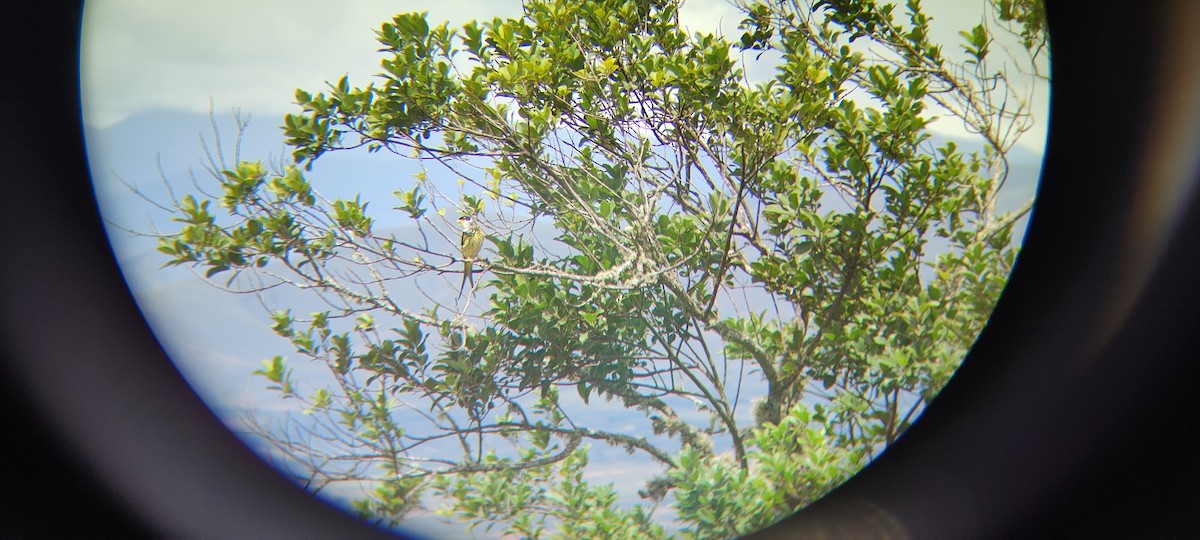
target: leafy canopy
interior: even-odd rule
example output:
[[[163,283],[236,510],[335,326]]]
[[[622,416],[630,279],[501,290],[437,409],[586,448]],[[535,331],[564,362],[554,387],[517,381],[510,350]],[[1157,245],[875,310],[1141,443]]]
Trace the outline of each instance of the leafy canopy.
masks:
[[[325,368],[322,376],[298,380],[287,357],[274,357],[255,373],[302,410],[289,425],[253,424],[314,490],[334,482],[369,480],[377,486],[354,506],[364,516],[397,523],[413,507],[436,504],[444,515],[528,537],[661,537],[678,528],[685,537],[728,537],[763,527],[824,495],[894,441],[947,381],[986,319],[1015,260],[1011,229],[1031,206],[1000,213],[996,201],[1008,174],[1006,154],[1029,125],[1028,107],[1000,67],[987,23],[965,30],[954,54],[930,40],[930,19],[915,0],[901,7],[864,0],[747,2],[740,39],[683,31],[676,0],[529,0],[522,18],[434,25],[421,13],[400,13],[378,30],[382,73],[363,87],[342,78],[322,92],[296,91],[299,111],[283,119],[292,164],[213,164],[220,193],[175,201],[177,230],[159,239],[169,264],[194,266],[210,278],[232,275],[226,285],[263,293],[281,285],[322,297],[330,308],[303,316],[286,309],[272,312],[271,329],[291,344],[292,356]],[[314,165],[330,152],[394,153],[415,173],[388,201],[326,199],[316,188]],[[641,489],[645,505],[620,505],[615,489],[584,479],[592,444],[613,445],[652,461],[660,472]],[[475,214],[489,240],[474,267],[484,278],[456,303],[457,213]],[[981,151],[934,139],[927,128],[935,115],[953,115],[981,137]],[[643,418],[633,430],[604,429],[586,411],[614,404]],[[744,66],[748,57],[768,58],[774,74],[751,81]],[[652,516],[661,502],[675,506],[678,521],[665,530]],[[1006,2],[1002,17],[1025,18]],[[405,229],[378,226],[403,219]]]

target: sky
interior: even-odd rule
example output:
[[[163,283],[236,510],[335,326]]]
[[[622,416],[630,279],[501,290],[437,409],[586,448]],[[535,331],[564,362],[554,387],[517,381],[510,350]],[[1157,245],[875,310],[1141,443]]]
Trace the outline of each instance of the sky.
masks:
[[[262,308],[253,297],[231,295],[205,285],[186,269],[161,269],[162,260],[148,239],[121,234],[119,228],[142,228],[151,224],[152,207],[130,193],[119,180],[134,183],[151,195],[161,194],[155,155],[173,182],[200,168],[197,132],[208,131],[206,114],[215,109],[223,131],[229,134],[228,113],[234,106],[253,116],[244,154],[255,158],[283,153],[276,127],[285,113],[294,112],[293,95],[296,88],[317,89],[347,73],[352,84],[365,85],[379,69],[374,29],[400,11],[428,11],[430,20],[449,20],[454,26],[473,19],[520,15],[519,1],[455,0],[389,2],[368,0],[340,3],[309,0],[226,0],[198,2],[163,2],[156,0],[104,0],[85,3],[81,65],[82,108],[98,197],[106,219],[120,227],[111,229],[114,248],[135,296],[155,331],[188,380],[220,415],[245,407],[269,413],[285,412],[260,381],[247,377],[261,359],[287,352],[287,343],[269,333]],[[629,501],[647,472],[620,451],[594,446],[590,478],[624,486]],[[736,37],[739,17],[724,0],[687,0],[682,13],[683,23],[695,31],[717,31]],[[926,0],[923,4],[933,12],[935,39],[951,42],[957,29],[972,26],[986,0]],[[376,159],[331,154],[318,166],[350,176],[384,178],[398,174]],[[1020,145],[1038,163],[1044,143],[1048,89],[1043,81],[1034,90],[1035,126]],[[948,135],[964,135],[961,125],[939,124],[934,128]],[[360,188],[387,197],[393,185]]]
[[[317,89],[345,74],[364,84],[379,70],[377,55],[363,53],[379,49],[372,30],[401,11],[428,11],[430,21],[446,20],[457,26],[471,19],[519,16],[520,2],[513,0],[415,0],[403,1],[359,0],[335,4],[318,0],[219,0],[200,2],[164,2],[152,0],[107,0],[89,3],[85,6],[82,59],[83,108],[85,121],[97,127],[109,126],[139,111],[155,108],[207,112],[212,102],[219,111],[237,106],[261,116],[279,117],[290,111],[295,88]],[[923,4],[933,16],[933,38],[940,42],[957,42],[956,31],[974,25],[988,0],[926,0]],[[725,0],[687,0],[681,12],[682,23],[694,31],[719,31],[736,40],[739,16]],[[1035,118],[1040,123],[1021,142],[1028,148],[1039,150],[1043,147],[1048,93],[1044,80],[1033,91]],[[963,134],[962,127],[946,122],[935,127],[951,134]]]

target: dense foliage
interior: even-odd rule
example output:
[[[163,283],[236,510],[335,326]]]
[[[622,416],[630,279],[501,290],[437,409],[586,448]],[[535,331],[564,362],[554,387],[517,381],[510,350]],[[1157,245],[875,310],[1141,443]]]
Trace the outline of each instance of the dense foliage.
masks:
[[[393,523],[418,506],[524,537],[663,537],[678,527],[684,537],[727,537],[762,527],[822,496],[895,441],[950,377],[987,318],[1014,262],[1013,225],[1031,206],[1000,214],[995,205],[1008,173],[1005,155],[1029,125],[1028,107],[1009,82],[986,23],[962,32],[962,44],[932,43],[929,19],[915,0],[901,7],[864,0],[747,2],[739,39],[682,30],[678,2],[667,0],[527,0],[524,18],[432,26],[423,14],[400,14],[379,29],[383,74],[363,87],[342,79],[323,92],[296,91],[299,111],[283,121],[294,163],[241,162],[219,167],[220,193],[174,201],[179,229],[159,239],[169,264],[195,266],[209,278],[254,291],[291,286],[325,298],[329,309],[307,314],[273,311],[271,326],[294,350],[265,362],[258,374],[300,408],[289,425],[253,424],[313,490],[341,481],[371,480],[375,487],[354,507],[365,516]],[[393,153],[420,167],[411,182],[398,183],[394,201],[330,200],[319,194],[311,168],[324,154],[346,151]],[[646,480],[643,505],[621,506],[614,488],[585,480],[589,446],[613,445],[654,460],[662,473]],[[474,285],[456,301],[459,271],[455,214],[473,214],[488,234]],[[932,138],[927,128],[935,115],[958,117],[983,143],[971,153]],[[600,429],[580,419],[589,407],[616,405],[642,414],[645,422],[630,431]],[[380,212],[406,216],[407,234],[377,226]],[[327,367],[323,378],[297,378],[296,358]],[[677,521],[667,530],[652,516],[661,503],[673,506]],[[752,81],[745,71],[751,60],[774,74]]]

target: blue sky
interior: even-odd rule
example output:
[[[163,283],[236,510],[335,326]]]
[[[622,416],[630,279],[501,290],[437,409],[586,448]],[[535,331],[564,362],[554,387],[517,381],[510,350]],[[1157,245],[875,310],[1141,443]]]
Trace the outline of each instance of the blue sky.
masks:
[[[189,185],[189,170],[202,177],[199,133],[211,134],[207,113],[214,107],[227,146],[233,134],[228,112],[235,106],[252,116],[242,155],[252,160],[284,154],[277,128],[284,113],[293,112],[292,99],[295,88],[318,89],[348,73],[352,83],[365,84],[378,69],[373,29],[399,11],[429,11],[431,20],[448,20],[457,25],[469,19],[519,15],[521,3],[462,0],[407,2],[358,1],[339,4],[306,0],[163,2],[148,0],[109,0],[85,5],[81,73],[84,117],[98,198],[105,218],[119,227],[139,230],[168,225],[165,215],[128,191],[122,180],[161,200],[166,193],[158,177],[156,161],[174,184]],[[288,344],[269,331],[265,312],[253,296],[228,294],[204,284],[188,269],[161,269],[162,260],[149,239],[126,235],[112,228],[113,245],[132,290],[157,335],[196,391],[232,425],[235,412],[246,407],[269,415],[283,413],[287,409],[248,374],[265,358],[289,352]],[[365,200],[388,200],[396,187],[388,178],[408,178],[410,165],[363,154],[325,157],[317,166],[332,197],[363,193]],[[622,451],[594,445],[590,477],[620,486],[626,502],[637,502],[636,489],[649,472],[647,460],[632,459]],[[1033,82],[1036,126],[1021,142],[1019,165],[1034,180],[1024,182],[1014,200],[1031,195],[1044,142],[1047,95],[1046,84]],[[733,36],[739,17],[723,0],[688,0],[682,19],[692,30],[717,30]],[[935,37],[951,42],[957,28],[969,27],[986,2],[924,1],[935,15]],[[624,419],[609,407],[599,407],[595,417],[612,423],[611,429],[626,428],[640,413]],[[962,126],[939,122],[934,129],[948,136],[963,136]]]

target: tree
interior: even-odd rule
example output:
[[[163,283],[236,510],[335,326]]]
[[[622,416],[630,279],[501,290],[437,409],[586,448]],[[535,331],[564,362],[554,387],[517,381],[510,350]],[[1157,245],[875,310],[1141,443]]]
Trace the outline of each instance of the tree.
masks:
[[[395,524],[412,508],[437,504],[444,514],[524,536],[665,536],[651,514],[664,501],[675,506],[685,537],[726,537],[764,526],[822,496],[895,441],[950,377],[987,318],[1014,261],[1013,226],[1032,206],[1001,214],[995,205],[1008,174],[1006,155],[1030,124],[1028,107],[997,62],[986,22],[963,32],[965,59],[955,61],[929,38],[929,18],[914,0],[901,9],[865,0],[750,2],[738,6],[745,15],[739,42],[681,30],[678,2],[667,0],[529,0],[523,18],[431,27],[424,14],[400,14],[379,29],[383,74],[363,87],[343,78],[321,93],[295,92],[300,111],[283,119],[291,163],[211,162],[219,192],[170,201],[180,228],[159,238],[169,265],[189,265],[245,293],[289,286],[322,298],[329,308],[303,316],[286,309],[271,312],[271,329],[291,343],[293,354],[325,368],[323,378],[298,379],[282,354],[255,373],[304,410],[283,426],[249,421],[314,492],[335,481],[371,481],[375,489],[354,506],[364,516]],[[316,187],[311,168],[328,152],[392,153],[420,166],[411,184],[397,186],[396,202],[326,199]],[[664,471],[643,486],[648,506],[619,507],[613,489],[584,481],[588,447],[609,444],[655,460]],[[474,262],[475,285],[454,303],[462,267],[453,215],[472,215],[487,233],[487,245]],[[596,428],[579,420],[580,412],[603,402],[643,413],[646,425],[627,432]],[[965,152],[952,142],[936,144],[927,128],[934,114],[956,116],[982,140],[982,150]],[[405,215],[415,233],[404,237],[380,228],[370,203]],[[750,82],[739,58],[774,58],[774,77]]]
[[[996,13],[996,17],[1006,31],[1019,36],[1021,44],[1031,56],[1034,61],[1033,69],[1037,72],[1041,72],[1036,60],[1047,51],[1047,23],[1043,0],[990,0],[992,6]]]

